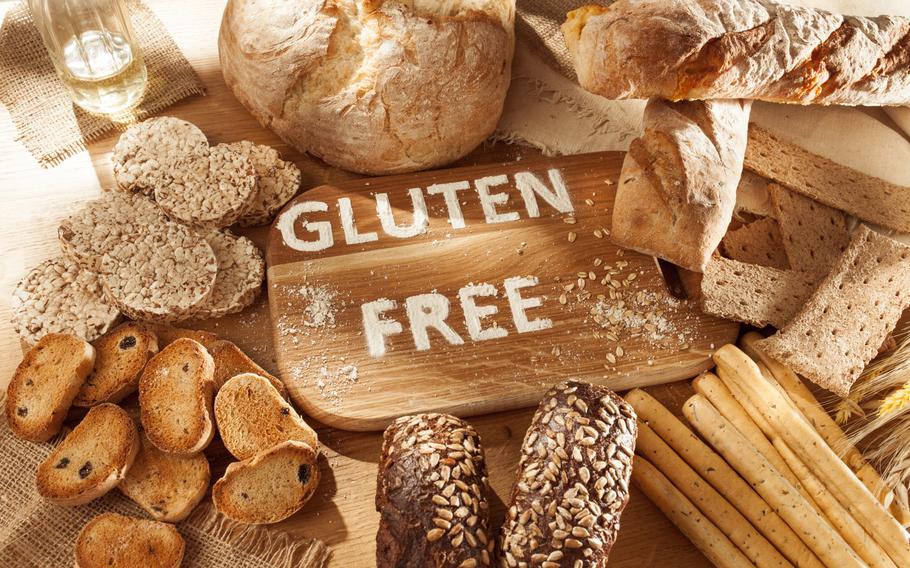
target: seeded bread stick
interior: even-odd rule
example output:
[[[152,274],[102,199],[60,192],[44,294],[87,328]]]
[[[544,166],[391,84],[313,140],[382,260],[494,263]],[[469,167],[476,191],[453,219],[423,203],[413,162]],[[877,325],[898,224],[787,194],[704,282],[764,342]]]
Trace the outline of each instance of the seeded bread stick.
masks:
[[[635,389],[626,394],[626,399],[633,407],[639,417],[700,475],[732,504],[741,513],[787,558],[798,567],[825,568],[823,564],[795,533],[752,487],[747,484],[720,456],[693,434],[691,430],[655,399],[640,389]]]
[[[898,566],[910,566],[910,548],[905,530],[883,507],[876,498],[827,444],[824,440],[783,395],[761,378],[759,369],[751,359],[734,345],[725,345],[714,353],[713,358],[718,367],[739,384],[751,402],[760,410],[779,436],[804,462],[807,467],[837,499],[870,533]]]
[[[863,568],[863,562],[837,532],[763,456],[701,395],[694,395],[683,406],[683,413],[689,422],[708,442],[778,513],[801,537],[807,546],[828,566]]]
[[[894,498],[893,491],[881,478],[873,466],[867,462],[859,450],[848,441],[843,431],[818,402],[812,393],[792,370],[754,348],[755,342],[763,338],[758,332],[748,332],[740,339],[741,349],[756,362],[760,361],[770,372],[775,380],[786,392],[795,405],[831,448],[835,450],[863,483],[883,504],[889,504],[889,510],[904,527],[910,526],[910,510]]]
[[[786,444],[779,439],[775,439],[774,446],[798,477],[803,485],[813,496],[827,519],[861,558],[872,568],[897,568],[887,555],[856,521],[853,516],[838,503],[810,471],[805,466]]]
[[[755,565],[766,566],[792,566],[768,540],[759,533],[746,518],[696,472],[681,459],[650,427],[639,421],[636,452],[651,462],[667,479],[735,544],[738,549]]]
[[[706,557],[718,568],[741,568],[753,565],[747,557],[707,518],[659,471],[650,463],[641,457],[636,455],[631,478],[641,490]]]

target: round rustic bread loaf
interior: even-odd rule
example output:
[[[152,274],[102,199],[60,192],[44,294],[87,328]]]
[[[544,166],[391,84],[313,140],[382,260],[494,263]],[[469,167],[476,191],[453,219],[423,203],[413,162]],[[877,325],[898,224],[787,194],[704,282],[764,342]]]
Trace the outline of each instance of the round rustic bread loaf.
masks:
[[[219,35],[219,49],[224,78],[240,101],[265,125],[295,147],[348,170],[373,174],[413,171],[443,165],[468,153],[493,132],[501,112],[509,82],[513,49],[515,0],[453,0],[442,2],[427,0],[228,0]]]

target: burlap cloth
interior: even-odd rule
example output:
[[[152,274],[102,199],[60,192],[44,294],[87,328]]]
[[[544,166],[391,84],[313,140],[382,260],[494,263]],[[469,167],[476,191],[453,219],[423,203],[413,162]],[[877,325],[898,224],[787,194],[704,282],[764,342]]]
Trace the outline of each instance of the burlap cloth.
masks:
[[[64,86],[57,75],[25,3],[20,3],[10,9],[0,30],[0,103],[8,109],[17,132],[17,138],[44,168],[53,166],[75,153],[85,149],[85,144],[114,129],[121,129],[191,95],[205,93],[204,86],[160,21],[141,0],[124,0],[131,16],[133,30],[147,67],[149,80],[144,98],[137,108],[112,118],[90,114],[73,104]]]

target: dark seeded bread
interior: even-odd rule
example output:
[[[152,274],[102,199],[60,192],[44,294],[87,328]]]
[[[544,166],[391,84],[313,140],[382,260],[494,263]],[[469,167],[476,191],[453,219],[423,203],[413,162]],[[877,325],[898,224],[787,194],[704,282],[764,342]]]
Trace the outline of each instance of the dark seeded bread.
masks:
[[[263,524],[276,523],[289,517],[299,510],[312,496],[320,480],[321,475],[316,462],[317,454],[308,444],[297,441],[287,441],[262,452],[251,459],[230,464],[223,477],[216,482],[212,490],[212,497],[216,509],[233,520],[249,524]]]
[[[88,407],[104,402],[118,402],[137,389],[140,376],[147,362],[158,350],[157,336],[145,326],[130,322],[120,326],[93,342],[96,352],[96,358],[93,371],[85,381],[73,403],[76,406]]]
[[[72,335],[60,334],[48,334],[41,339],[28,352],[17,368],[7,388],[6,409],[6,418],[12,432],[19,437],[34,442],[46,441],[59,432],[74,398],[92,369],[95,359],[95,350],[91,345]]]
[[[154,446],[143,433],[141,449],[134,462],[119,486],[121,492],[139,505],[156,520],[170,522],[178,522],[186,518],[203,498],[209,486],[210,478],[210,467],[207,458],[201,453],[191,457],[185,457],[163,452]]]
[[[377,483],[376,508],[381,517],[377,538],[376,566],[394,566],[402,568],[490,566],[495,543],[489,527],[488,483],[485,460],[480,438],[472,426],[452,415],[431,413],[400,417],[384,433]]]
[[[268,373],[243,352],[240,348],[230,341],[220,340],[210,345],[209,350],[213,357],[215,364],[215,378],[216,388],[220,389],[228,380],[237,375],[245,373],[252,373],[266,378],[270,382],[283,398],[287,398],[287,389],[281,380]]]
[[[201,452],[212,440],[215,430],[212,408],[214,391],[214,362],[206,349],[199,343],[190,339],[180,338],[167,346],[148,362],[140,380],[139,389],[140,414],[143,427],[150,441],[157,447],[166,452],[187,456]]]
[[[722,241],[722,248],[726,257],[744,263],[777,268],[783,270],[790,267],[783,246],[783,239],[776,219],[769,217],[764,217],[734,230],[728,231]]]
[[[636,416],[631,406],[606,388],[569,380],[547,392],[534,417],[523,442],[517,481],[512,490],[502,535],[503,565],[516,566],[523,562],[535,566],[606,566],[610,550],[619,531],[621,514],[629,499],[629,482],[637,432]]]
[[[116,513],[108,512],[95,517],[84,526],[77,538],[75,545],[75,564],[77,568],[178,568],[182,563],[185,547],[183,538],[174,526],[165,523],[128,517]]]
[[[185,338],[191,339],[198,342],[208,349],[219,339],[217,335],[211,332],[174,327],[166,324],[144,323],[157,336],[159,345],[159,349],[163,349],[178,339]]]
[[[239,460],[248,459],[260,452],[288,440],[298,440],[306,443],[314,449],[318,448],[316,432],[303,420],[290,403],[286,401],[267,379],[255,374],[245,373],[233,377],[220,388],[215,399],[214,410],[220,436],[226,448]]]
[[[37,470],[37,489],[42,498],[59,505],[70,506],[84,504],[105,494],[119,484],[134,461],[140,446],[138,431],[134,422],[124,410],[114,404],[104,403],[92,408],[85,417],[39,466]]]
[[[846,214],[841,211],[817,202],[809,198],[791,191],[777,184],[770,184],[769,189],[773,209],[780,225],[783,247],[790,266],[795,269],[816,274],[820,279],[825,276],[849,244],[850,238]]]

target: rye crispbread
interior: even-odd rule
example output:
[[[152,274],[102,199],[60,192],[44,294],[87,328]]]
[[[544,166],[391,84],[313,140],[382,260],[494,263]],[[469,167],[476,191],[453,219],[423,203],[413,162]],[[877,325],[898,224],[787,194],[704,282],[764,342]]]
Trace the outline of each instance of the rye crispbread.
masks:
[[[252,201],[239,219],[238,224],[245,227],[269,224],[275,215],[299,190],[301,179],[301,171],[292,163],[281,159],[279,153],[269,146],[246,141],[227,144],[228,148],[248,158],[253,165],[256,175],[256,192]]]
[[[44,442],[59,432],[74,398],[92,369],[95,359],[95,350],[91,345],[72,335],[58,334],[47,334],[30,349],[18,366],[7,388],[5,413],[10,429],[18,437],[35,442]]]
[[[75,543],[75,568],[180,568],[184,556],[185,542],[177,529],[171,524],[129,517],[111,511],[97,516],[87,523],[80,532]]]
[[[119,326],[93,342],[96,354],[93,371],[85,381],[73,402],[74,406],[89,407],[104,402],[118,402],[136,390],[141,373],[147,362],[158,350],[158,339],[148,327],[132,322],[128,322]]]
[[[300,416],[289,402],[285,400],[266,378],[249,372],[232,377],[220,388],[215,399],[214,412],[221,440],[230,453],[239,460],[248,459],[260,452],[288,440],[298,440],[306,443],[314,450],[318,448],[317,434]]]
[[[776,219],[769,217],[764,217],[726,233],[721,244],[725,256],[733,260],[749,264],[753,264],[785,270],[790,267],[783,248],[783,242],[781,232]]]
[[[139,396],[141,423],[150,441],[161,450],[178,455],[189,456],[199,453],[212,441],[215,431],[212,408],[214,392],[214,364],[211,356],[202,345],[190,339],[183,338],[175,341],[162,350],[148,362],[139,383]]]
[[[37,492],[45,499],[58,505],[71,506],[83,504],[103,495],[112,489],[121,481],[132,464],[140,447],[139,436],[135,423],[124,410],[114,404],[104,403],[92,408],[85,417],[48,456],[39,466],[37,472]]]
[[[235,344],[226,340],[219,340],[211,343],[208,348],[214,360],[215,368],[214,377],[216,389],[220,389],[229,379],[239,374],[250,373],[265,377],[280,394],[283,398],[287,398],[287,389],[281,380],[266,371],[248,356]]]
[[[745,155],[745,167],[761,175],[774,180],[790,189],[831,207],[847,212],[863,220],[874,223],[905,233],[910,233],[910,191],[906,188],[862,173],[812,153],[795,144],[787,141],[756,125],[751,123]]]
[[[702,308],[706,313],[720,317],[745,322],[758,327],[772,325],[779,328],[786,324],[803,305],[814,289],[817,280],[813,274],[749,264],[722,258],[715,258],[705,269],[701,285],[702,297]]]
[[[850,245],[802,308],[777,334],[756,343],[756,347],[817,384],[841,396],[846,396],[867,363],[874,357],[910,301],[910,248],[886,236],[874,232],[861,225],[854,233]]]
[[[204,236],[211,247],[217,260],[217,273],[210,298],[194,310],[193,318],[198,319],[213,319],[241,311],[253,303],[260,294],[265,275],[264,261],[261,252],[248,238],[234,235],[226,231],[217,231]]]
[[[793,269],[816,274],[820,279],[827,273],[849,244],[850,236],[847,216],[843,212],[791,191],[777,184],[771,184],[769,190],[773,209],[779,224],[783,250],[790,265]]]

